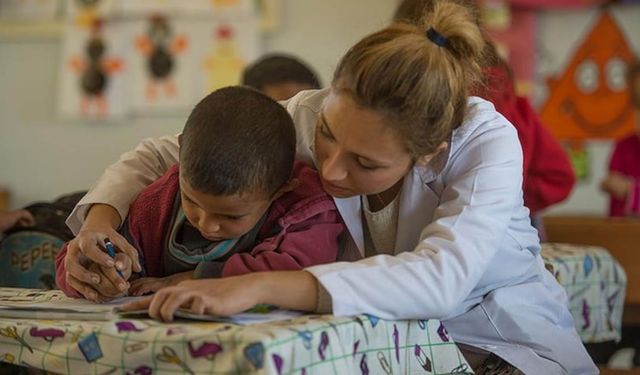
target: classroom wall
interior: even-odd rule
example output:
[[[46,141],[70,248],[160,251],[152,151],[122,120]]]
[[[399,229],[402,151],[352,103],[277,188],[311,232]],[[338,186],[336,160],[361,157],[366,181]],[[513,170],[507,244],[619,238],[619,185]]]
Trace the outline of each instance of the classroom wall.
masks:
[[[115,123],[76,123],[62,122],[57,119],[55,110],[58,79],[59,37],[35,38],[19,41],[3,38],[0,32],[0,184],[12,191],[11,207],[20,207],[36,200],[47,200],[64,193],[87,188],[93,183],[107,165],[116,160],[119,154],[135,146],[142,138],[174,133],[181,129],[187,114],[183,113],[170,116],[135,118]],[[287,51],[300,56],[311,63],[320,74],[325,84],[329,83],[332,71],[341,55],[359,38],[387,23],[397,2],[390,0],[323,0],[284,0],[282,29],[265,38],[265,51]],[[539,41],[544,47],[539,63],[541,76],[547,72],[561,70],[570,56],[565,56],[592,21],[596,13],[592,11],[545,12],[540,18]],[[579,184],[568,201],[551,209],[549,213],[605,213],[606,197],[598,192],[597,185],[604,172],[610,150],[610,142],[592,142],[587,145],[592,159],[590,180]],[[617,6],[613,13],[623,26],[636,51],[640,49],[640,7]],[[536,100],[538,104],[544,97],[544,90],[540,90]]]
[[[16,41],[12,38],[3,38],[0,24],[0,184],[11,191],[10,207],[20,207],[36,200],[48,200],[65,193],[89,188],[106,166],[115,161],[121,153],[132,148],[143,138],[176,133],[180,131],[187,116],[187,112],[163,117],[131,118],[123,122],[109,123],[72,123],[58,121],[56,114],[57,73],[60,56],[60,39],[53,36]],[[322,0],[283,0],[283,21],[280,30],[264,38],[265,51],[285,51],[301,56],[316,68],[326,85],[330,80],[331,74],[339,58],[349,47],[363,36],[385,25],[391,17],[396,2],[389,0]]]
[[[550,73],[563,72],[572,55],[566,51],[574,51],[575,45],[580,43],[586,31],[590,29],[590,25],[597,20],[599,12],[596,8],[582,11],[562,11],[544,12],[539,19],[538,30],[538,42],[541,48],[537,63],[539,77],[547,77]],[[573,213],[606,215],[608,211],[608,197],[599,191],[599,183],[607,171],[609,156],[612,146],[612,142],[606,141],[592,141],[587,143],[586,148],[591,160],[589,178],[585,181],[579,182],[568,200],[547,210],[546,214],[562,214]],[[624,32],[637,56],[640,52],[640,5],[620,5],[612,7],[611,12]],[[546,86],[540,82],[534,103],[540,104],[546,96]]]

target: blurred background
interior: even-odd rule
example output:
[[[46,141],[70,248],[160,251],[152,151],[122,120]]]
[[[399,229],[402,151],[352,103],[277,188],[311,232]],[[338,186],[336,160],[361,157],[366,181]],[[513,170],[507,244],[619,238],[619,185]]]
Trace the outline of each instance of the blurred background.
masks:
[[[36,200],[49,199],[68,192],[88,189],[105,168],[123,152],[132,148],[143,138],[176,133],[181,129],[188,111],[207,88],[195,87],[207,79],[205,74],[187,78],[182,74],[207,56],[202,49],[214,51],[216,42],[206,40],[210,35],[224,36],[226,24],[240,56],[237,64],[246,64],[268,52],[289,53],[300,58],[316,71],[322,83],[327,86],[339,57],[357,40],[389,23],[397,4],[395,0],[287,0],[243,3],[239,1],[180,1],[178,6],[168,1],[126,1],[125,10],[115,1],[0,0],[0,184],[5,192],[4,208],[18,208]],[[488,24],[501,44],[499,50],[509,58],[518,79],[518,91],[530,98],[539,111],[549,94],[549,78],[562,77],[580,47],[606,12],[612,17],[632,51],[640,50],[640,8],[639,4],[617,2],[603,8],[601,2],[569,1],[485,1]],[[576,162],[582,175],[568,200],[549,209],[549,213],[579,213],[606,214],[608,197],[597,188],[606,171],[613,138],[586,138],[582,134],[576,144],[581,153]],[[188,42],[173,58],[177,89],[190,93],[168,103],[163,96],[167,89],[160,84],[156,88],[158,102],[146,105],[138,99],[152,90],[145,87],[143,69],[145,56],[139,36],[151,33],[151,25],[159,19],[172,27],[172,38]],[[113,60],[109,78],[108,113],[102,116],[98,114],[100,103],[82,104],[78,93],[88,40],[99,33],[108,45],[102,60]],[[87,114],[79,112],[84,104]]]

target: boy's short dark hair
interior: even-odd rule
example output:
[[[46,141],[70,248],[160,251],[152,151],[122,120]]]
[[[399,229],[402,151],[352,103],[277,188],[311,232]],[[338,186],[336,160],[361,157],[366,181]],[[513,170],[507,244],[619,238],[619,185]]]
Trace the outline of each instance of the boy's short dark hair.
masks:
[[[183,177],[187,180],[193,189],[206,194],[219,195],[228,195],[250,193],[264,193],[271,196],[291,177],[296,147],[296,135],[292,119],[285,108],[264,94],[250,88],[242,87],[228,87],[212,92],[196,105],[187,121],[180,139],[180,166]]]
[[[275,84],[291,82],[309,85],[312,89],[318,89],[322,87],[317,76],[312,69],[300,60],[292,56],[283,54],[270,54],[262,57],[245,68],[242,78],[242,84],[260,90],[264,90],[265,86]]]

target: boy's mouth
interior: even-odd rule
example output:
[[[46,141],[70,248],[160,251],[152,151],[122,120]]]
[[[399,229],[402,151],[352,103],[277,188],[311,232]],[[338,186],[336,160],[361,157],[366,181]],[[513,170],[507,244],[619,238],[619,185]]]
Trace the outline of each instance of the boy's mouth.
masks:
[[[219,236],[211,235],[210,235],[203,233],[200,234],[206,239],[210,241],[211,241],[217,242],[222,241],[226,239]]]

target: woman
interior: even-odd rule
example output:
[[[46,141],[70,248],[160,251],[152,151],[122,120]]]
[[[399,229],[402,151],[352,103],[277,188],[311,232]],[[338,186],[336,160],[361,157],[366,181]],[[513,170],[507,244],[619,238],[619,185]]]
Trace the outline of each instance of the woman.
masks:
[[[366,259],[312,267],[300,272],[272,272],[215,280],[196,281],[165,289],[131,308],[148,307],[152,317],[170,321],[174,310],[182,305],[198,313],[227,314],[239,312],[258,303],[268,303],[291,309],[349,315],[367,313],[386,319],[442,319],[451,336],[465,348],[465,354],[478,373],[500,370],[538,374],[597,374],[575,331],[564,291],[544,268],[536,231],[531,227],[522,196],[522,154],[515,129],[484,100],[467,96],[480,74],[484,40],[468,8],[442,0],[426,14],[422,25],[397,24],[362,39],[341,60],[329,90],[303,92],[285,104],[297,127],[299,157],[318,167],[325,190],[333,196],[350,233],[342,251],[342,260]],[[114,262],[100,252],[97,243],[107,235],[122,251],[119,268],[127,268],[138,255],[115,231],[135,194],[177,160],[178,148],[175,137],[147,141],[110,168],[72,214],[68,223],[79,235],[69,246],[66,277],[86,296],[94,294],[101,277],[78,264],[98,263],[106,270],[102,277],[115,281]]]

